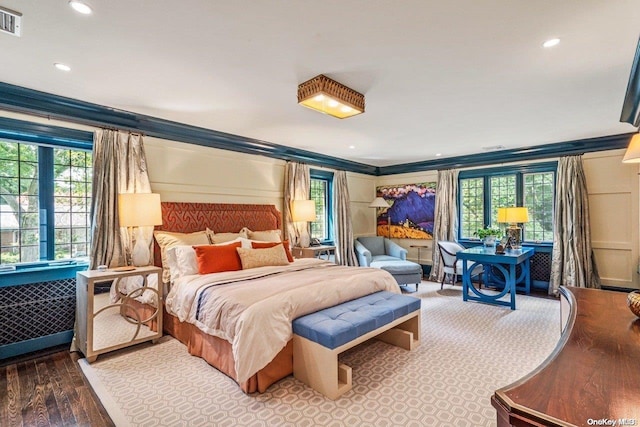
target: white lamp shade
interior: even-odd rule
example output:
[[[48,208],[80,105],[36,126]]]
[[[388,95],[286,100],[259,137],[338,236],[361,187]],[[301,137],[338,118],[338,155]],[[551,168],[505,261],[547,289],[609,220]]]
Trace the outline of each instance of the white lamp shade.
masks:
[[[292,221],[296,222],[312,222],[316,220],[315,203],[313,200],[293,200],[291,206]]]
[[[640,133],[634,135],[631,140],[623,158],[622,163],[640,163]]]
[[[374,208],[389,208],[389,204],[384,198],[380,197],[376,197],[370,204],[369,207]]]
[[[160,200],[160,195],[153,193],[122,193],[118,195],[118,212],[120,227],[127,227],[152,226],[162,224],[162,218]]]

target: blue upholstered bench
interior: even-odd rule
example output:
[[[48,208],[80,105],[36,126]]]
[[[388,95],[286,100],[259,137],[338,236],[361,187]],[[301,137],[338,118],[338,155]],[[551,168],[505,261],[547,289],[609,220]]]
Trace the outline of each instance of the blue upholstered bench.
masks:
[[[331,399],[335,399],[352,388],[352,369],[344,364],[338,364],[338,355],[343,352],[373,337],[411,351],[419,342],[420,320],[420,299],[404,295],[381,291],[300,317],[293,321],[293,371],[295,377]]]

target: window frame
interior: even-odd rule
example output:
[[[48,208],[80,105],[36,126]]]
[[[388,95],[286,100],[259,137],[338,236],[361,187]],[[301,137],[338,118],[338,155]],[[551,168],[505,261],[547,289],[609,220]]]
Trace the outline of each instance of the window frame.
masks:
[[[43,280],[47,280],[47,270],[59,269],[61,264],[84,264],[84,261],[79,262],[72,260],[55,260],[55,216],[54,193],[54,149],[62,149],[86,151],[93,151],[93,132],[71,129],[62,127],[7,118],[0,118],[0,140],[15,143],[36,145],[38,149],[38,166],[40,246],[39,261],[2,265],[13,270],[2,271],[2,276],[9,275],[28,269],[36,269]]]
[[[554,173],[553,198],[555,201],[556,187],[555,182],[557,171],[557,161],[545,162],[524,165],[478,169],[462,171],[458,174],[458,189],[462,188],[461,181],[466,179],[483,178],[483,201],[484,205],[483,218],[483,223],[485,227],[491,224],[491,190],[490,181],[492,177],[500,176],[515,175],[516,179],[516,206],[523,206],[524,200],[524,174],[550,172]],[[457,202],[458,216],[457,220],[459,225],[457,232],[457,237],[459,242],[467,246],[479,243],[479,239],[473,239],[466,237],[462,237],[462,192],[458,190]],[[528,240],[524,240],[527,246],[537,246],[544,247],[553,245],[553,241],[545,241],[539,242]]]
[[[327,238],[320,241],[321,244],[326,245],[333,245],[334,241],[333,218],[333,185],[334,173],[329,171],[310,169],[310,180],[320,180],[326,182],[326,189],[325,200],[327,224],[326,223],[327,231]]]

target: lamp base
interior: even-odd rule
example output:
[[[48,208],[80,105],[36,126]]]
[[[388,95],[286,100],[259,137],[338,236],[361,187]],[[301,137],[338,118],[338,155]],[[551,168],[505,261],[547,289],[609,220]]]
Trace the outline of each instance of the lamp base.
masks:
[[[516,225],[511,225],[506,229],[509,240],[510,247],[513,249],[522,249],[521,242],[521,228]]]
[[[138,235],[131,252],[131,260],[133,266],[145,266],[150,265],[150,253],[149,246],[147,240],[142,237],[144,236]]]

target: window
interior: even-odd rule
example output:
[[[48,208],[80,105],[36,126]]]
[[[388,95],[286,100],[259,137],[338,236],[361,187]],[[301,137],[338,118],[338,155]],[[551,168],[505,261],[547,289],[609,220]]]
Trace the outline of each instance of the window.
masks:
[[[460,227],[459,236],[462,239],[476,238],[474,234],[480,228],[487,226],[502,228],[507,225],[497,223],[497,211],[498,207],[519,206],[524,206],[528,208],[529,214],[529,222],[523,226],[523,240],[531,242],[549,242],[553,240],[553,208],[555,188],[555,179],[556,163],[542,163],[528,166],[467,171],[461,172],[459,176],[460,197],[459,202]]]
[[[89,254],[89,235],[91,195],[92,165],[91,153],[87,151],[63,148],[56,148],[26,143],[0,140],[0,264],[24,263],[84,256]]]
[[[329,172],[315,170],[311,170],[310,197],[315,202],[316,216],[316,221],[310,223],[311,237],[319,240],[324,243],[333,241],[332,224],[332,208],[331,203],[332,191],[333,173]]]

